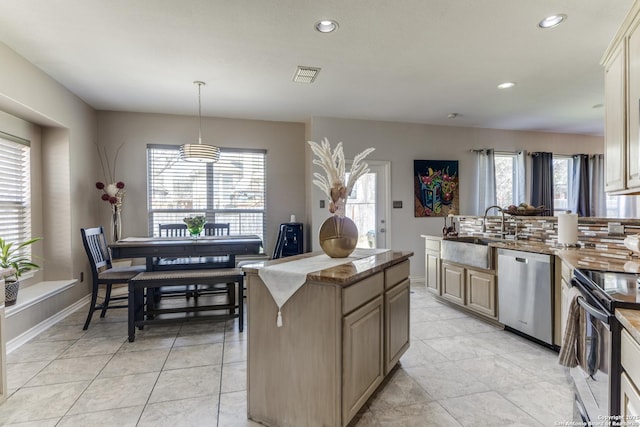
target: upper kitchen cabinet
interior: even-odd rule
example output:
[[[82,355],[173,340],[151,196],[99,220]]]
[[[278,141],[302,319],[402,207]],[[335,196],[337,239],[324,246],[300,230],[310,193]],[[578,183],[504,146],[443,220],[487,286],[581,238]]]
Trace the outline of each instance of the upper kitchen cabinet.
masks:
[[[640,1],[636,1],[606,52],[602,62],[605,68],[605,191],[615,194],[627,194],[640,193],[640,24]]]

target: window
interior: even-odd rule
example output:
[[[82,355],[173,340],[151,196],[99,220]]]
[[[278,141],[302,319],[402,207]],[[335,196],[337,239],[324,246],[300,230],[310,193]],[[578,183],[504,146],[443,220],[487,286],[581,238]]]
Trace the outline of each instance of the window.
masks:
[[[256,234],[264,241],[266,217],[266,152],[261,150],[221,149],[220,160],[215,163],[199,163],[182,161],[179,157],[179,147],[166,145],[147,145],[149,235],[158,235],[158,223],[181,223],[183,218],[190,215],[205,215],[207,222],[230,223],[230,234]]]
[[[553,179],[554,209],[554,213],[562,212],[573,209],[569,209],[569,200],[571,200],[571,182],[572,160],[572,156],[553,155]]]
[[[494,153],[495,163],[496,193],[496,201],[498,206],[507,207],[510,205],[518,205],[521,201],[516,200],[515,189],[516,178],[515,175],[515,153]]]
[[[7,134],[0,133],[0,190],[0,237],[9,242],[22,242],[31,238],[30,163],[30,142]],[[28,246],[23,248],[25,255],[30,255],[30,250]]]

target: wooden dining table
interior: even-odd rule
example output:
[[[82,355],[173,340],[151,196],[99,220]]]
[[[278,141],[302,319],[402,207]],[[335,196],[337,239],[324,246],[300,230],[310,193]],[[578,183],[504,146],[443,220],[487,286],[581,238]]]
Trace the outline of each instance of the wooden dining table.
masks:
[[[226,266],[235,266],[235,255],[254,255],[259,254],[262,248],[262,241],[258,235],[229,235],[227,236],[204,236],[195,238],[187,237],[127,237],[110,245],[112,259],[137,258],[146,258],[146,271],[189,269],[198,268],[209,268],[216,263],[215,259],[227,256]],[[194,259],[194,262],[186,263],[158,263],[158,259],[173,259]]]
[[[128,237],[109,245],[113,259],[134,258],[146,258],[146,273],[141,273],[129,281],[129,299],[128,334],[130,343],[135,340],[135,327],[141,328],[145,325],[163,323],[171,323],[211,319],[222,320],[239,318],[239,330],[243,332],[243,273],[235,267],[235,256],[260,254],[263,242],[258,235],[230,235],[228,236],[176,237]],[[160,288],[164,286],[180,286],[197,284],[212,285],[218,283],[236,283],[238,287],[238,302],[217,303],[199,306],[196,299],[195,307],[187,302],[184,307],[158,308],[157,304],[161,295]],[[158,318],[156,314],[186,312],[186,317]],[[202,314],[209,310],[229,309],[229,314]],[[148,292],[154,292],[154,298],[149,298]]]

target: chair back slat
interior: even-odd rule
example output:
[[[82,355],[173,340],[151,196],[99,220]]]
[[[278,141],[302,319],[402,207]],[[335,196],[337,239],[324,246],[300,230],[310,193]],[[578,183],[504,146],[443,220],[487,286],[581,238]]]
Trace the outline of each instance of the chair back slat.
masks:
[[[159,224],[159,237],[182,237],[187,235],[187,225],[183,223],[177,223],[173,224]]]
[[[206,223],[204,226],[204,231],[206,236],[213,236],[230,235],[230,223]]]
[[[95,274],[104,267],[108,268],[112,267],[111,259],[103,226],[98,227],[81,229],[83,244],[91,265],[92,271]]]

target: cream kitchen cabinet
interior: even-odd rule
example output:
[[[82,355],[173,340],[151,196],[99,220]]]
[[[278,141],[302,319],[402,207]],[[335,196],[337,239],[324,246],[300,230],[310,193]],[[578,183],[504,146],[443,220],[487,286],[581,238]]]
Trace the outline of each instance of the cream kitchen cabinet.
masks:
[[[625,19],[605,54],[602,62],[605,72],[605,191],[615,194],[632,194],[640,192],[640,21],[639,17],[640,2],[636,2]]]
[[[497,287],[495,274],[487,270],[478,270],[446,261],[442,261],[442,281],[441,286],[442,292],[441,297],[452,302],[465,307],[486,317],[497,319]]]
[[[442,238],[433,236],[423,235],[422,236],[425,240],[425,284],[427,289],[438,295],[441,295],[440,282],[441,269],[440,250],[441,242]]]
[[[410,332],[409,318],[410,304],[410,283],[408,279],[405,280],[391,289],[385,292],[384,302],[385,318],[385,347],[384,374],[388,373],[398,362],[400,358],[408,348],[410,340],[409,336]]]
[[[383,321],[384,317],[382,296],[377,298],[343,318],[343,387],[342,410],[347,419],[351,419],[360,409],[381,383],[384,377],[383,356],[384,352]]]
[[[441,296],[446,299],[457,304],[464,305],[465,303],[465,267],[460,266],[446,261],[442,261],[442,278],[441,289],[442,291]]]
[[[468,269],[466,271],[466,293],[467,297],[466,306],[470,309],[491,318],[497,319],[496,277],[492,274],[485,272]]]
[[[640,384],[640,346],[636,340],[623,328],[621,335],[621,362],[623,370],[620,380],[620,413],[624,418],[622,419],[631,422],[636,422],[640,421],[640,393],[637,388]]]

